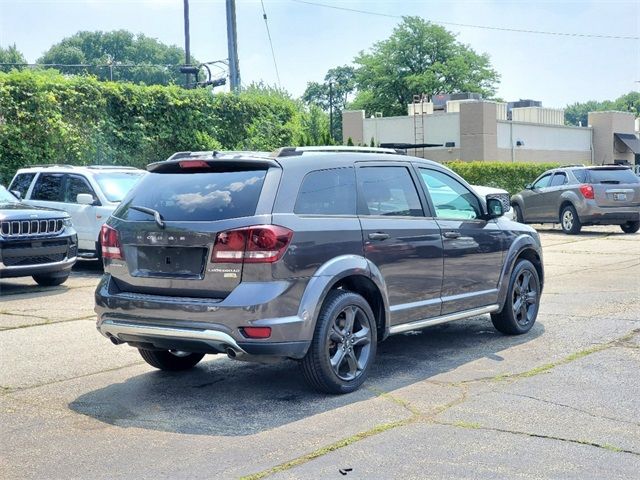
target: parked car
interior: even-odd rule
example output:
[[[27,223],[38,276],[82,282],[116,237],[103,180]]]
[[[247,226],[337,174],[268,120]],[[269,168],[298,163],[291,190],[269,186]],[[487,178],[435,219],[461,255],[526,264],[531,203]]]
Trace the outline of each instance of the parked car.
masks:
[[[144,174],[143,170],[130,167],[110,166],[92,166],[46,165],[19,169],[11,182],[9,189],[23,199],[25,204],[64,210],[71,216],[73,224],[78,233],[79,256],[83,258],[99,258],[101,250],[99,244],[100,228],[132,187]]]
[[[534,228],[504,219],[502,203],[496,198],[483,199],[459,176],[436,162],[395,154],[394,150],[370,149],[356,153],[347,148],[284,148],[271,157],[217,153],[181,154],[169,160],[148,165],[149,173],[134,188],[104,226],[101,233],[105,273],[96,290],[97,329],[115,344],[129,343],[150,365],[163,370],[185,370],[197,364],[205,354],[226,353],[231,357],[252,360],[279,357],[299,360],[308,383],[322,392],[345,393],[357,389],[365,380],[375,358],[377,342],[391,335],[489,313],[496,328],[507,335],[528,333],[536,320],[544,276],[540,240]]]
[[[577,166],[573,165],[549,170],[541,175],[524,190],[513,196],[511,201],[518,221],[524,223],[559,223],[566,234],[578,234],[584,225],[619,225],[624,233],[636,233],[640,228],[640,180],[628,166]]]
[[[29,206],[22,203],[3,186],[0,186],[0,278],[32,276],[38,284],[46,286],[60,285],[66,281],[76,260],[77,252],[77,237],[68,214],[60,211]]]

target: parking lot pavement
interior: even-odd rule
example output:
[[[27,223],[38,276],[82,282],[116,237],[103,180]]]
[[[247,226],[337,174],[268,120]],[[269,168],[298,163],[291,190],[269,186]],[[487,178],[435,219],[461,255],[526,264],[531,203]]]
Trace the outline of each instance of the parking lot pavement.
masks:
[[[636,380],[640,361],[640,235],[622,235],[618,228],[594,227],[577,236],[566,236],[556,229],[540,227],[547,276],[538,323],[528,335],[508,338],[494,331],[488,316],[438,326],[418,333],[393,337],[380,345],[375,369],[362,390],[347,396],[325,396],[308,391],[293,361],[257,366],[213,356],[189,373],[163,373],[146,366],[131,347],[112,345],[96,332],[92,301],[99,273],[94,264],[80,264],[66,285],[46,290],[27,280],[0,280],[0,475],[4,478],[235,478],[245,476],[252,478],[636,478],[640,467],[640,385]]]

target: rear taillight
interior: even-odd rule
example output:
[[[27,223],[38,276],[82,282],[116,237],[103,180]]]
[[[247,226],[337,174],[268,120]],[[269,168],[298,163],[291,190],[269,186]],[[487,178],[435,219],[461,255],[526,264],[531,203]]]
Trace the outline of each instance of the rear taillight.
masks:
[[[594,199],[594,190],[592,185],[586,184],[581,184],[579,188],[582,194],[585,199]]]
[[[115,229],[106,224],[102,226],[100,237],[102,249],[102,257],[110,259],[123,259],[123,254],[118,233]]]
[[[221,232],[217,234],[211,260],[218,263],[271,263],[280,259],[286,250],[294,233],[287,228],[275,225],[260,225]]]

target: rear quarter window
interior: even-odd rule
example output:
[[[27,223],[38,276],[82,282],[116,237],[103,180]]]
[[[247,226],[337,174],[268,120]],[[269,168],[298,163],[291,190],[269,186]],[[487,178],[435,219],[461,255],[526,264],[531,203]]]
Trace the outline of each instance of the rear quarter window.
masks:
[[[578,182],[582,183],[586,183],[587,181],[587,171],[584,169],[576,169],[572,170],[573,175],[575,176]]]
[[[343,168],[314,171],[307,174],[304,178],[294,208],[294,213],[299,214],[324,215],[356,215],[356,198],[355,173],[353,168]]]
[[[150,219],[150,215],[128,208],[134,206],[150,208],[159,212],[166,221],[213,221],[254,215],[265,178],[266,170],[199,173],[186,174],[182,173],[148,173],[135,186],[119,208],[114,212],[114,216],[127,220],[146,221]]]

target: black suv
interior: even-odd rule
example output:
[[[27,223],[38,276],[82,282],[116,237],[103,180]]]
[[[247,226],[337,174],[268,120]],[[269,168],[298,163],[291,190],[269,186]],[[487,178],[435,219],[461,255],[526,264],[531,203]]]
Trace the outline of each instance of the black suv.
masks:
[[[66,281],[77,258],[77,236],[68,214],[61,211],[24,205],[10,192],[0,185],[0,278],[32,276],[37,283],[44,286],[60,285]]]
[[[106,272],[96,291],[97,328],[115,344],[127,343],[137,348],[148,364],[167,371],[193,368],[206,354],[227,352],[228,356],[259,360],[269,357],[299,359],[306,379],[318,390],[336,393],[352,392],[362,384],[374,360],[377,343],[388,336],[459,319],[490,314],[496,328],[507,334],[522,334],[530,330],[536,319],[544,277],[540,239],[533,228],[503,218],[500,200],[479,198],[462,178],[436,162],[396,154],[392,149],[285,148],[270,156],[249,153],[183,152],[148,167],[149,174],[140,181],[105,225],[101,237]]]

